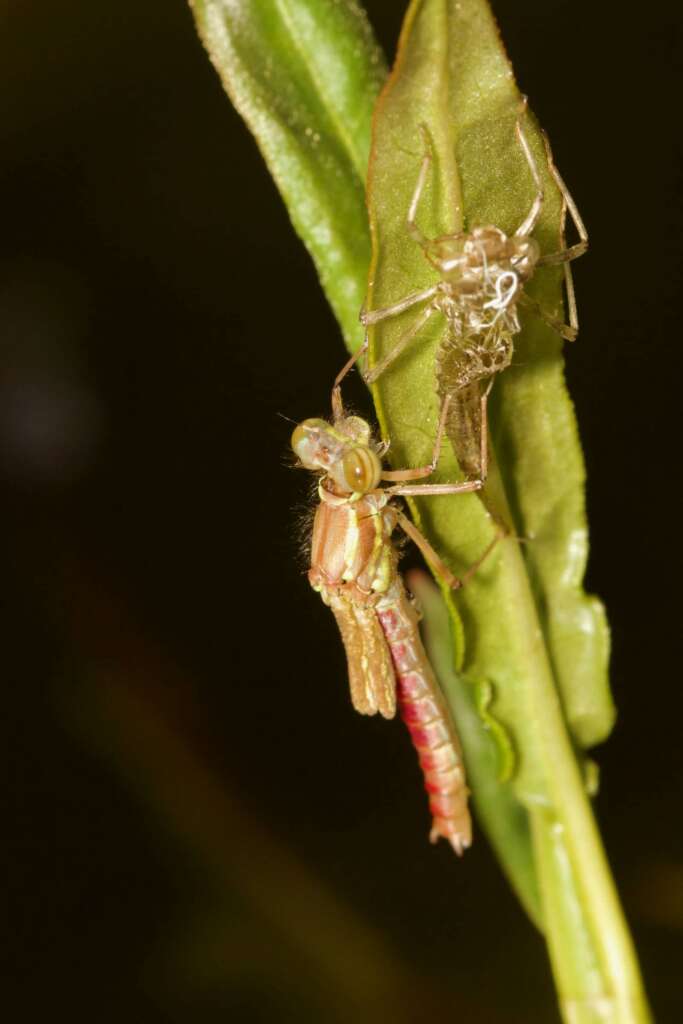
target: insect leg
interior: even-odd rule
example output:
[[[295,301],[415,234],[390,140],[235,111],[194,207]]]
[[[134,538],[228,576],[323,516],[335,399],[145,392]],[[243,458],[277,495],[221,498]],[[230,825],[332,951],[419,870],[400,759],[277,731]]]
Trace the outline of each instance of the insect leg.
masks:
[[[483,486],[488,474],[488,430],[487,407],[488,398],[493,385],[492,378],[480,398],[480,413],[481,423],[480,430],[479,477],[473,480],[468,480],[456,483],[432,484],[408,484],[400,483],[387,489],[387,493],[404,496],[441,495],[468,493],[480,490]],[[453,396],[449,394],[445,398],[441,407],[439,423],[435,440],[432,461],[428,466],[405,470],[382,472],[382,480],[411,481],[428,475],[435,470],[440,454],[451,401]]]
[[[543,131],[543,137],[549,169],[561,193],[564,207],[562,218],[568,209],[580,239],[579,243],[554,253],[542,256],[538,261],[538,265],[556,265],[562,263],[564,267],[565,291],[566,291],[569,321],[575,337],[568,340],[574,340],[578,332],[578,316],[572,275],[569,262],[579,257],[585,253],[588,247],[588,233],[577,207],[554,162],[547,135]],[[568,337],[566,333],[562,336]]]
[[[435,470],[439,460],[448,411],[452,395],[448,395],[442,404],[431,462],[426,466],[402,470],[390,470],[382,472],[382,479],[389,481],[406,481],[418,479],[431,475]]]
[[[399,511],[397,515],[397,521],[405,533],[416,545],[437,576],[451,589],[459,589],[462,585],[462,581],[452,573],[424,536],[406,515]]]
[[[424,249],[429,240],[420,229],[416,222],[417,209],[420,201],[432,159],[431,142],[427,127],[423,122],[420,127],[424,142],[425,149],[416,184],[409,207],[406,219],[406,226],[408,231],[417,243]],[[433,296],[436,291],[436,286],[408,295],[398,302],[384,308],[368,312],[363,309],[360,315],[361,322],[366,326],[399,314],[412,306]]]
[[[341,382],[356,363],[367,351],[368,345],[368,338],[366,333],[364,341],[357,351],[349,358],[335,378],[332,393],[332,403],[333,417],[335,422],[343,418],[344,414],[344,410],[341,395]]]
[[[488,398],[493,385],[493,378],[492,378],[481,397],[480,402],[480,453],[479,472],[482,483],[486,481],[488,474],[488,415],[487,408]]]
[[[520,304],[533,312],[557,333],[567,341],[575,341],[578,333],[578,319],[576,311],[575,303],[569,302],[569,308],[570,324],[565,324],[560,320],[549,315],[545,312],[537,302],[524,293],[521,293],[519,299]]]
[[[566,263],[579,257],[587,251],[589,238],[587,230],[575,203],[554,162],[547,134],[542,132],[546,152],[549,170],[559,189],[566,208],[569,212],[580,239],[579,243],[564,249],[558,252],[541,256],[538,261],[538,265],[548,265]]]
[[[394,348],[369,370],[364,375],[364,379],[367,384],[371,384],[394,362],[427,322],[436,309],[433,305],[429,305],[416,319],[412,326],[400,337]],[[436,291],[436,286],[428,291],[432,294]]]
[[[417,209],[423,192],[426,179],[432,160],[432,153],[430,136],[426,125],[422,122],[419,127],[422,135],[425,149],[416,184],[408,211],[406,221],[407,229],[412,236],[423,248],[429,241],[417,225],[416,221]]]
[[[567,340],[575,340],[578,334],[579,324],[578,313],[572,271],[569,262],[565,262],[563,266],[566,297],[570,328],[573,332],[574,337]]]
[[[494,537],[481,555],[466,571],[461,578],[461,586],[467,585],[467,583],[478,570],[503,537],[507,536],[507,532],[504,527],[500,526]]]
[[[527,109],[527,98],[522,96],[522,102],[515,129],[521,147],[527,162],[537,190],[529,212],[524,220],[514,232],[517,237],[529,236],[535,227],[542,208],[544,197],[544,192],[537,165],[532,153],[527,139],[522,128],[521,120]]]
[[[413,306],[432,297],[437,291],[438,285],[434,285],[426,289],[410,294],[403,299],[389,306],[368,312],[361,310],[360,319],[364,326],[369,326],[382,320],[390,318],[399,314]]]
[[[451,589],[459,589],[469,581],[505,534],[504,530],[500,528],[481,556],[469,567],[462,577],[458,577],[453,574],[433,548],[429,542],[405,514],[397,511],[397,521],[405,533],[417,546],[438,577]]]
[[[468,480],[456,483],[422,484],[411,484],[405,485],[401,484],[385,489],[385,493],[395,496],[440,496],[475,492],[481,490],[484,482],[480,479]]]

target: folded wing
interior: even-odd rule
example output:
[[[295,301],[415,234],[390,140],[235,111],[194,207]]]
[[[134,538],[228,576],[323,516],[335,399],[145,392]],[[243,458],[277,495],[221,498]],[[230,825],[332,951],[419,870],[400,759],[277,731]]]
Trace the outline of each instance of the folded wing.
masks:
[[[343,592],[337,592],[329,595],[329,604],[335,616],[346,651],[351,697],[355,709],[362,714],[372,715],[379,712],[384,718],[393,718],[396,712],[396,684],[391,654],[375,609],[371,604],[356,602]]]

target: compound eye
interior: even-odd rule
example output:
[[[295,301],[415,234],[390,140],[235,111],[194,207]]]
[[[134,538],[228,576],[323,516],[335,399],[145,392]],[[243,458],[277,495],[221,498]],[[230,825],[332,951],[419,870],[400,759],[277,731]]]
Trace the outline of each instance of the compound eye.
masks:
[[[309,464],[307,457],[311,452],[319,436],[320,430],[326,426],[325,422],[318,419],[312,418],[305,420],[296,427],[291,436],[290,446],[294,452],[305,465]]]
[[[306,437],[306,430],[303,424],[299,424],[292,433],[291,438],[291,449],[298,455],[300,445]]]
[[[378,485],[381,473],[381,469],[378,457],[368,448],[354,448],[345,454],[342,462],[342,466],[345,482],[350,491],[364,493],[372,489]]]

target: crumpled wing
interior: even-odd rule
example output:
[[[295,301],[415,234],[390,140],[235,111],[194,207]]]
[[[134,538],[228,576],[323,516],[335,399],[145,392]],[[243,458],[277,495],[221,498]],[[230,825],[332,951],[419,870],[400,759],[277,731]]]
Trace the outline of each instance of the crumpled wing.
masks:
[[[357,603],[338,594],[330,599],[330,605],[337,621],[346,652],[352,702],[356,710],[362,714],[374,715],[378,712],[385,718],[393,718],[396,712],[396,686],[394,670],[390,651],[374,607]]]

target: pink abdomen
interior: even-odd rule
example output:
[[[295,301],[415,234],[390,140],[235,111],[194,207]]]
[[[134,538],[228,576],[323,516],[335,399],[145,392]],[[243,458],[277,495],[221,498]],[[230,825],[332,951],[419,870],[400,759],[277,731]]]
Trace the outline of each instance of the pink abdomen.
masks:
[[[398,706],[418,754],[433,819],[430,840],[435,843],[441,835],[448,840],[459,855],[471,842],[471,821],[467,804],[468,795],[460,744],[447,704],[429,662],[418,632],[417,616],[401,582],[398,578],[377,606],[377,613],[389,646],[396,673]]]

